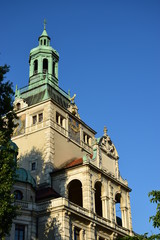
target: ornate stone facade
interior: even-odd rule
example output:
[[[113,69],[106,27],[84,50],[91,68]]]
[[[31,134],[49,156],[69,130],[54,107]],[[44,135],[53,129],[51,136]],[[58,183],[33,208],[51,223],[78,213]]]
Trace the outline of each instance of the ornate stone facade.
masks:
[[[79,240],[108,240],[115,239],[120,236],[133,235],[129,194],[131,190],[128,186],[127,181],[121,178],[118,165],[119,157],[116,148],[107,133],[106,126],[104,129],[104,134],[101,138],[95,139],[96,132],[79,118],[78,109],[75,103],[75,94],[72,98],[59,87],[58,78],[58,67],[59,55],[50,45],[50,39],[44,26],[44,30],[39,39],[39,46],[31,50],[29,62],[30,62],[30,72],[29,85],[24,88],[16,90],[15,103],[15,108],[19,117],[19,126],[15,129],[12,141],[16,143],[19,148],[19,152],[18,163],[21,169],[25,169],[36,181],[36,186],[33,185],[33,181],[27,179],[18,178],[13,191],[19,191],[16,198],[16,204],[21,205],[21,215],[15,219],[12,227],[11,234],[7,239],[22,239],[28,240],[33,239]]]

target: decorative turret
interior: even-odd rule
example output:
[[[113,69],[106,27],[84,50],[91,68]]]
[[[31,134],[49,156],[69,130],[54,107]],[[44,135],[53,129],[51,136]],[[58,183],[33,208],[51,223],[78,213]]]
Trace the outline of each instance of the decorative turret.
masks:
[[[41,35],[38,40],[39,40],[39,46],[31,50],[30,55],[29,61],[30,67],[29,80],[29,84],[33,84],[38,82],[40,81],[42,82],[46,77],[55,84],[58,85],[58,66],[59,56],[56,50],[53,49],[50,45],[50,38],[47,33],[46,28],[46,22],[44,19],[44,29]]]

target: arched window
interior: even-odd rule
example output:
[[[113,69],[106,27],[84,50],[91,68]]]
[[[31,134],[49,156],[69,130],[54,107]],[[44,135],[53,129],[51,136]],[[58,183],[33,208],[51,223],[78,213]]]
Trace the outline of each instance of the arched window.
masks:
[[[117,193],[115,197],[115,203],[116,207],[115,205],[116,213],[116,221],[117,225],[122,226],[122,222],[121,211],[121,205],[120,207],[121,203],[121,194],[119,193]]]
[[[15,199],[18,200],[22,200],[23,198],[23,193],[19,190],[15,190],[14,193]]]
[[[18,110],[22,109],[21,108],[21,104],[19,103],[17,103],[16,108]]]
[[[47,73],[48,71],[48,61],[45,57],[45,59],[43,59],[43,73]]]
[[[82,207],[82,185],[80,181],[78,180],[73,180],[69,183],[68,190],[68,197],[69,201],[70,201]]]
[[[35,60],[34,63],[34,74],[37,74],[38,72],[38,60]]]
[[[101,192],[101,182],[96,182],[95,187],[95,210],[97,214],[97,215],[102,216],[102,207]]]

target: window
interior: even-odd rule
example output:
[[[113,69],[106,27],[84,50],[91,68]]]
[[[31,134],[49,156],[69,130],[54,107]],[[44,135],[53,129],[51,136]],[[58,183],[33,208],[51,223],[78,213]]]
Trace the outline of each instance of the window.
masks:
[[[15,227],[15,240],[24,240],[25,238],[25,226],[24,225],[16,224]]]
[[[80,229],[76,227],[74,229],[74,240],[80,240]]]
[[[17,103],[16,108],[18,110],[22,109],[21,108],[21,104],[19,103]]]
[[[68,192],[68,197],[69,201],[70,201],[82,207],[82,185],[80,181],[78,180],[73,180],[69,183]]]
[[[37,74],[38,70],[38,60],[35,60],[34,63],[34,74]]]
[[[43,121],[43,113],[39,113],[39,114],[33,116],[32,118],[33,120],[32,119],[33,124],[36,124],[38,120],[39,123]]]
[[[32,171],[36,170],[36,162],[33,162],[31,165],[31,169]]]
[[[14,193],[15,199],[18,200],[22,200],[23,198],[23,193],[19,190],[15,190]]]
[[[56,115],[56,123],[64,128],[65,128],[65,118],[57,112]]]
[[[36,124],[37,122],[37,115],[33,116],[33,124]]]
[[[87,134],[84,132],[83,135],[83,139],[84,143],[85,143],[90,146],[91,146],[91,137]]]
[[[121,211],[121,205],[120,207],[121,199],[121,194],[119,193],[117,193],[115,197],[115,201],[116,205],[115,207],[116,211],[116,221],[117,225],[122,226],[122,222]]]
[[[44,121],[43,120],[43,113],[41,113],[38,115],[39,121],[40,122]]]
[[[43,59],[43,73],[47,73],[48,71],[48,61],[45,57],[45,59]]]
[[[46,38],[44,41],[44,45],[46,45]]]
[[[102,208],[101,193],[101,182],[96,182],[95,187],[95,210],[97,214],[98,215],[102,217]]]

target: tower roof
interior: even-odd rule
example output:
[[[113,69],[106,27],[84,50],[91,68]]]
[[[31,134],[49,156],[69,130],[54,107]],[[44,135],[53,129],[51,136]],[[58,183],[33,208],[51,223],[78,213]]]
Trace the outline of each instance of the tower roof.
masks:
[[[38,39],[38,40],[43,37],[47,37],[50,41],[50,38],[47,33],[46,28],[46,20],[44,18],[44,29],[41,35]]]

